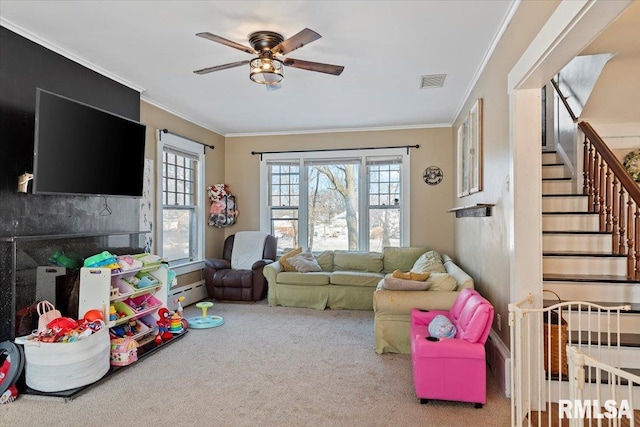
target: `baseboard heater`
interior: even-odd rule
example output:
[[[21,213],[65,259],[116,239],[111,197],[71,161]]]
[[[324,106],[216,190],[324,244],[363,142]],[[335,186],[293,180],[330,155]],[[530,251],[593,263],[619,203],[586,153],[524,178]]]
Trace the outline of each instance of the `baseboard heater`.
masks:
[[[177,307],[177,299],[180,297],[185,297],[184,301],[181,302],[182,308],[200,301],[208,297],[204,279],[190,284],[170,289],[168,293],[168,308],[174,311]]]

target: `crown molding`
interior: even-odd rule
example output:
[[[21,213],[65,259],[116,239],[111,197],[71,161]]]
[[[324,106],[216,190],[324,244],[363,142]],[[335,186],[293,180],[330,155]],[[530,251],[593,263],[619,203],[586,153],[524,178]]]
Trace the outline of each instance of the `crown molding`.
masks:
[[[206,124],[190,117],[159,102],[141,93],[140,99],[145,102],[178,117],[212,132],[216,133],[222,136],[227,136],[225,133]]]
[[[0,26],[4,27],[27,39],[87,68],[100,74],[141,93],[146,89],[117,75],[91,62],[60,47],[21,27],[4,18],[0,17]]]
[[[494,52],[502,38],[507,28],[520,5],[523,0],[514,0],[512,3],[499,28],[494,37],[492,42],[481,63],[470,82],[462,98],[462,101],[451,118],[451,127],[455,122],[455,121],[460,114],[464,106],[467,102],[478,81],[485,69]]]
[[[346,128],[324,129],[309,130],[287,131],[262,132],[244,133],[228,133],[224,136],[230,138],[239,137],[275,136],[288,135],[319,134],[322,133],[336,133],[357,132],[380,131],[410,130],[413,129],[440,128],[446,128],[451,127],[451,123],[444,123],[440,124],[424,124],[400,126],[377,127],[363,128]]]

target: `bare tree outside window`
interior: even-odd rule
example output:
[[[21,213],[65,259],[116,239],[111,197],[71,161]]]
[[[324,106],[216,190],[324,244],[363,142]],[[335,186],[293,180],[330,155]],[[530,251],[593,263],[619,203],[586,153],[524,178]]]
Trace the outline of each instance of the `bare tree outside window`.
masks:
[[[339,249],[358,250],[359,237],[358,232],[358,178],[359,164],[350,163],[344,164],[331,163],[327,164],[315,164],[309,167],[309,192],[310,196],[309,207],[309,241],[314,243],[313,250],[330,249]],[[316,233],[322,227],[323,233]],[[318,238],[313,240],[312,236]]]
[[[278,249],[280,253],[299,246],[308,247],[317,252],[325,250],[380,251],[387,246],[401,246],[402,192],[403,156],[394,154],[383,156],[366,156],[342,158],[334,157],[320,159],[308,158],[273,159],[267,161],[269,218],[272,233],[278,238]]]

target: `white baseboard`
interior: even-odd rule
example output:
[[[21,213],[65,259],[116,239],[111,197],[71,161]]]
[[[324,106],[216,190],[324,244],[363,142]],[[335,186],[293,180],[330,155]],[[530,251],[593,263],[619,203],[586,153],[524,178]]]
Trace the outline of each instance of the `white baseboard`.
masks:
[[[177,302],[175,302],[178,298],[184,296],[185,300],[181,302],[182,308],[200,301],[208,297],[204,279],[199,281],[183,286],[173,288],[168,291],[168,308],[174,311],[177,307]]]
[[[510,388],[511,380],[511,364],[510,351],[509,349],[492,329],[487,340],[486,345],[487,362],[491,368],[493,374],[504,391],[506,397],[511,397],[511,392]]]

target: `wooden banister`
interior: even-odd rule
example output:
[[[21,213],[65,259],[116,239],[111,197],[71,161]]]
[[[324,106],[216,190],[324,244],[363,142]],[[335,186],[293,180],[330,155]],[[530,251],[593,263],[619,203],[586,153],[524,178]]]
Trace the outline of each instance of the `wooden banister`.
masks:
[[[611,150],[588,122],[583,121],[578,123],[578,125],[582,132],[595,148],[599,154],[601,159],[605,161],[605,163],[609,165],[611,173],[616,176],[620,183],[627,191],[632,200],[637,204],[640,204],[640,188],[633,178],[629,174]]]
[[[582,121],[577,124],[585,136],[584,145],[584,189],[588,197],[589,211],[599,214],[599,225],[600,231],[612,232],[613,238],[612,252],[616,254],[623,254],[627,256],[627,278],[633,280],[640,280],[640,187],[628,173],[624,167],[606,144],[589,123]]]

